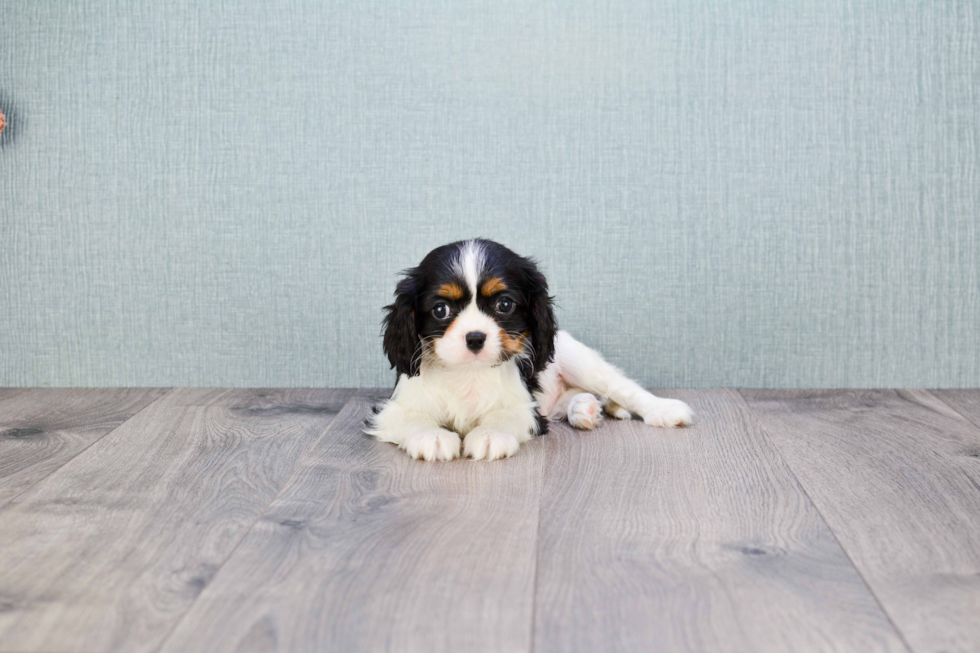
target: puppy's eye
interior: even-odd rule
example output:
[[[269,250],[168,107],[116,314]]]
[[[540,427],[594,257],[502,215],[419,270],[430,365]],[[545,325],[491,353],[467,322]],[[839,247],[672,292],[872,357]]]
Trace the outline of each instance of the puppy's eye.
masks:
[[[505,315],[512,313],[515,307],[515,303],[511,299],[505,298],[500,298],[496,304],[495,309],[498,314]]]
[[[451,314],[451,310],[447,304],[443,303],[439,303],[432,309],[432,313],[435,318],[439,320],[444,320],[448,318]]]

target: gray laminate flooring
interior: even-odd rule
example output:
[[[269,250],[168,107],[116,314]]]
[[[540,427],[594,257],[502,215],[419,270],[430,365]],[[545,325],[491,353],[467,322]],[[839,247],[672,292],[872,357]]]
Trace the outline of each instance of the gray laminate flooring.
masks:
[[[688,401],[699,414],[695,426],[681,430],[655,430],[638,421],[607,420],[594,432],[578,432],[561,423],[504,462],[421,463],[360,433],[363,420],[384,391],[331,389],[0,389],[0,651],[556,651],[901,651],[924,653],[980,652],[980,391],[691,390],[662,392]]]

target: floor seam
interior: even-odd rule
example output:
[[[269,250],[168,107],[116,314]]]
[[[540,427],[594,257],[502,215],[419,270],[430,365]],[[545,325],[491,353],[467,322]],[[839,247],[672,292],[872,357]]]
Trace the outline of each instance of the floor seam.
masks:
[[[532,612],[530,621],[529,652],[534,653],[536,637],[536,623],[538,600],[539,568],[541,536],[541,518],[544,493],[544,485],[547,473],[547,444],[546,442],[542,452],[543,462],[541,468],[541,475],[538,496],[538,503],[537,520],[535,530],[534,570],[532,586]],[[552,432],[544,437],[553,436]]]
[[[845,557],[853,568],[904,646],[909,653],[916,653],[916,651],[907,640],[903,632],[898,626],[860,569],[855,563],[850,554],[841,542],[836,533],[827,520],[817,503],[809,493],[804,485],[769,433],[744,394],[742,389],[735,389],[749,411],[751,415],[773,449],[785,466],[801,491],[817,513]]]
[[[932,390],[928,389],[921,389],[924,391],[948,408],[970,425],[975,428],[980,429],[980,423],[974,422],[971,418],[964,414]]]
[[[218,565],[208,581],[183,613],[175,622],[153,650],[160,651],[166,644],[176,631],[181,623],[191,614],[194,606],[200,598],[204,594],[225,565],[237,551],[247,537],[266,514],[295,476],[303,460],[332,429],[343,411],[357,395],[358,389],[352,389],[343,405],[323,431],[311,444],[305,453],[297,459],[296,464],[291,472],[274,495],[249,526],[224,558]]]
[[[12,506],[19,497],[45,483],[49,478],[72,462],[102,440],[112,434],[139,415],[172,393],[175,388],[164,388],[165,391],[160,396],[153,400],[101,436],[97,438],[43,477],[26,487],[20,492],[13,496],[8,498],[0,507],[0,513],[2,513]]]

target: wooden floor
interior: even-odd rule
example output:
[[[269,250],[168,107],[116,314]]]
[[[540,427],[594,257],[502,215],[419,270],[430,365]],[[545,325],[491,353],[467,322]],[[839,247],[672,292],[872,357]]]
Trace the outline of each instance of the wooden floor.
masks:
[[[606,421],[595,432],[575,432],[562,423],[503,462],[420,463],[359,431],[379,392],[330,389],[281,390],[119,389],[71,390],[0,389],[0,651],[711,651],[843,651],[980,652],[980,391],[669,391],[693,405],[700,421],[688,430],[660,430],[633,422]]]

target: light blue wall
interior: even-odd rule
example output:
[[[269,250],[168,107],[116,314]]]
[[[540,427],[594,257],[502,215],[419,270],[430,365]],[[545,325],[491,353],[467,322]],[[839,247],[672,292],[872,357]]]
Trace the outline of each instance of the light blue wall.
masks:
[[[106,3],[0,0],[0,106],[10,122],[0,141],[0,385],[387,385],[393,380],[380,349],[379,324],[398,272],[442,242],[481,234],[539,257],[558,297],[560,323],[646,384],[660,386],[980,386],[980,5],[975,2],[814,1],[540,2],[185,2],[145,0]]]

